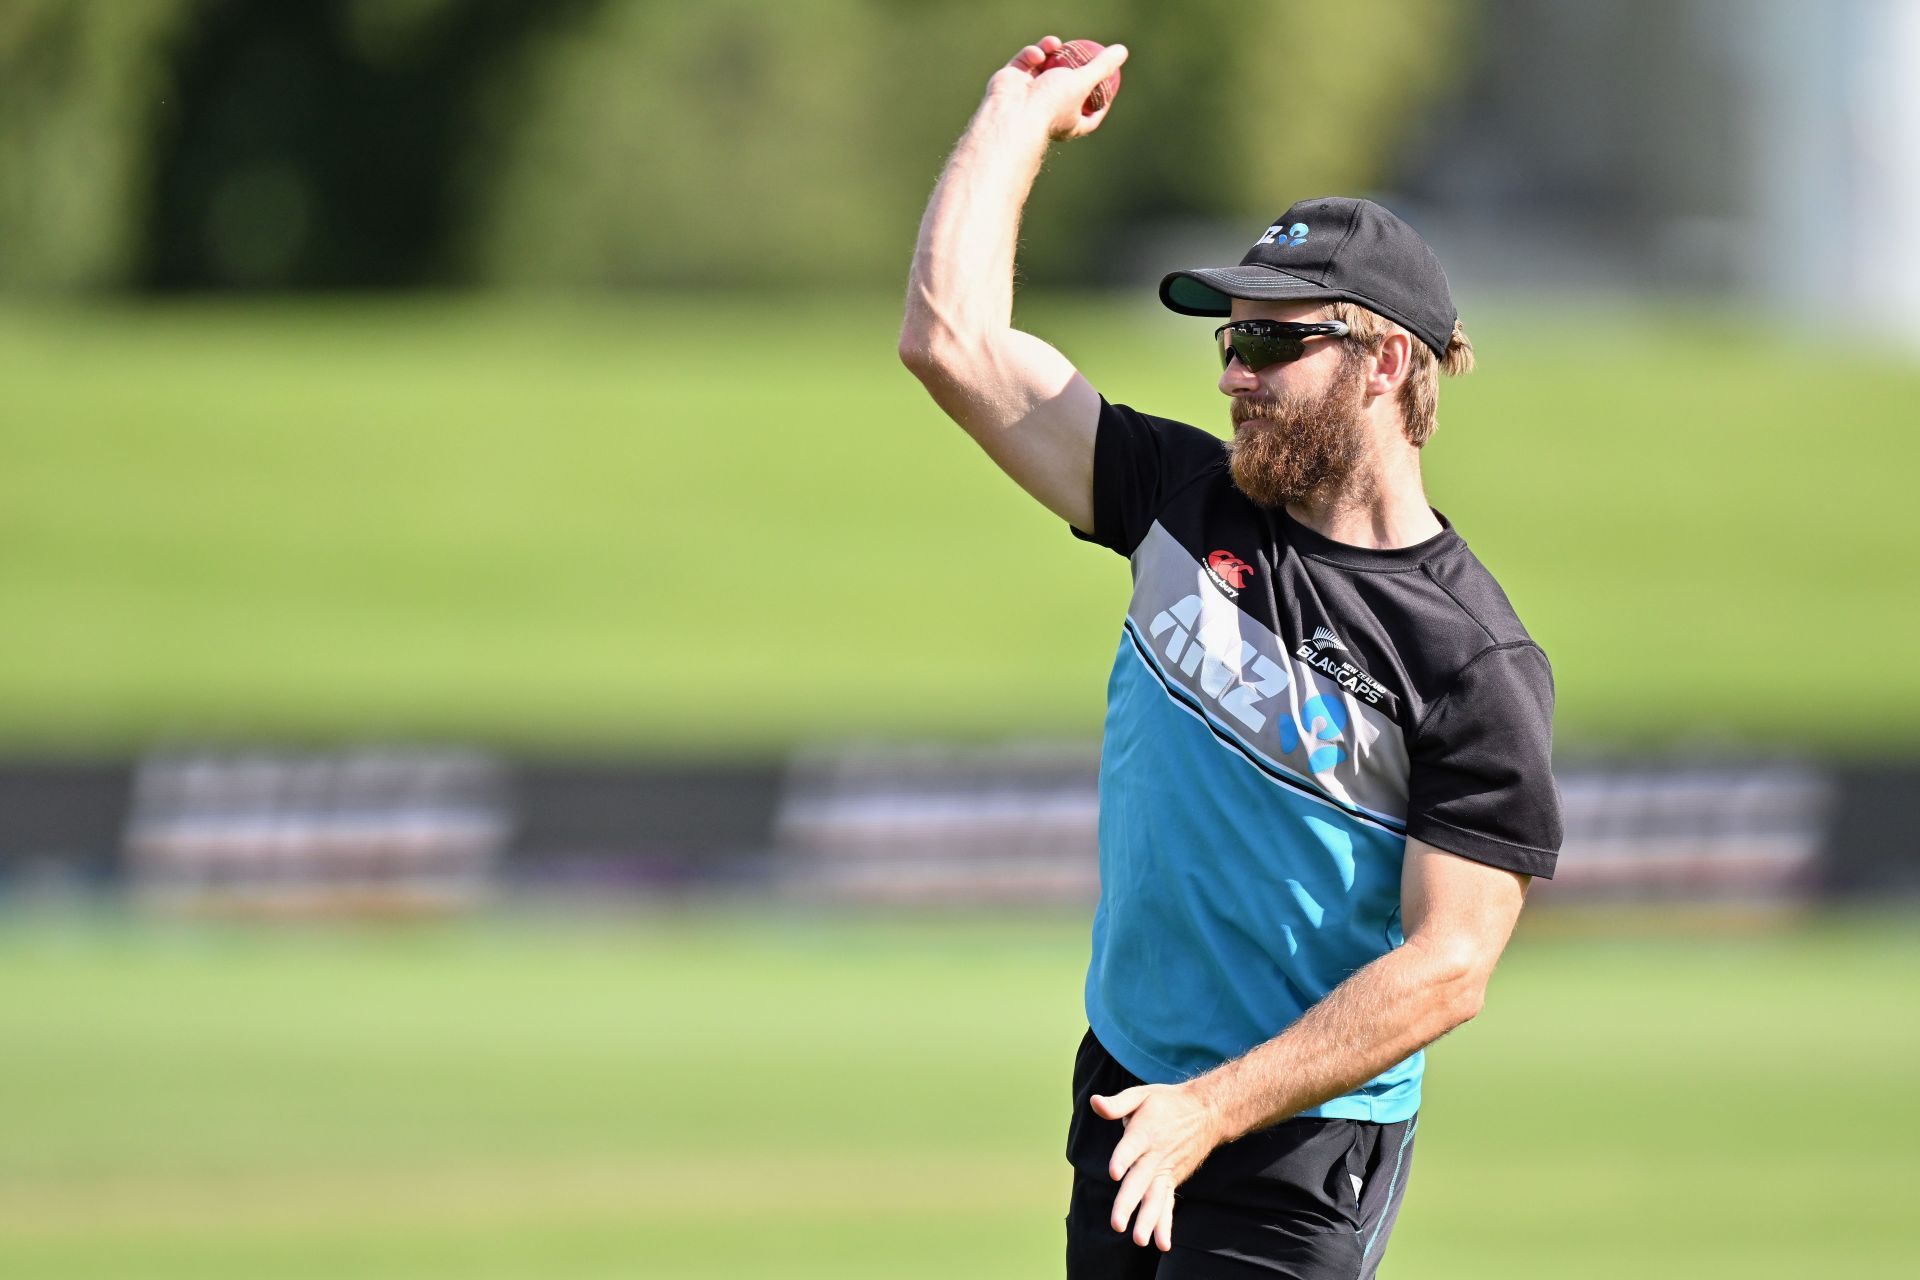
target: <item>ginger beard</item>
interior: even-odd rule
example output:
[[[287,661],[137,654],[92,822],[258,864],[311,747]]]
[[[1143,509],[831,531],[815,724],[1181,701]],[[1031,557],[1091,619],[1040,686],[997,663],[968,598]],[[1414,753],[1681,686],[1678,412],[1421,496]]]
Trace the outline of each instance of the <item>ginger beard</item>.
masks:
[[[1366,430],[1362,412],[1363,361],[1349,348],[1329,385],[1320,394],[1266,393],[1233,397],[1230,408],[1235,430],[1229,449],[1232,480],[1247,497],[1265,507],[1276,508],[1312,495],[1329,495],[1346,487],[1366,452]]]

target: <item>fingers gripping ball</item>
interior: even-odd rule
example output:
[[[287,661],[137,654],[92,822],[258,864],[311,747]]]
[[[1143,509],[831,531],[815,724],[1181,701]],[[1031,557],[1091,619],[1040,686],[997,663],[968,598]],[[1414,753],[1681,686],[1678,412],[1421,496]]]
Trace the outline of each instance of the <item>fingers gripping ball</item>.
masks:
[[[1081,67],[1093,60],[1106,47],[1098,42],[1085,39],[1076,39],[1068,42],[1060,49],[1048,55],[1040,68],[1041,73],[1057,67]],[[1122,74],[1116,70],[1097,85],[1082,106],[1082,114],[1087,117],[1096,114],[1110,103],[1118,93]]]

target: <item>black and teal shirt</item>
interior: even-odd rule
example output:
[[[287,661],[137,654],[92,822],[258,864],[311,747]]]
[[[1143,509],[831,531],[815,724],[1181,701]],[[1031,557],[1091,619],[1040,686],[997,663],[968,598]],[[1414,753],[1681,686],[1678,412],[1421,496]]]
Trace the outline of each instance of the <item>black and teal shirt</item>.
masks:
[[[1100,777],[1100,896],[1085,995],[1090,1027],[1114,1058],[1144,1081],[1173,1083],[1211,1068],[1276,1035],[1356,970],[1404,942],[1400,919],[1401,865],[1408,836],[1470,859],[1534,876],[1552,876],[1562,835],[1559,799],[1550,764],[1553,687],[1550,667],[1494,579],[1451,525],[1419,545],[1383,551],[1339,544],[1246,497],[1231,483],[1225,442],[1205,430],[1103,402],[1095,449],[1094,531],[1073,533],[1129,557],[1134,587],[1110,679]],[[1423,1058],[1418,1052],[1354,1091],[1303,1114],[1390,1122],[1418,1110]]]

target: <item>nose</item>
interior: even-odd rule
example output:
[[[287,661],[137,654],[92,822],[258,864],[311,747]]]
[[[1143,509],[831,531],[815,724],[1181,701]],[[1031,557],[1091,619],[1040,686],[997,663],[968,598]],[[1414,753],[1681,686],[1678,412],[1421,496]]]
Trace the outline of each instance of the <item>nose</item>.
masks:
[[[1258,376],[1236,355],[1227,363],[1219,379],[1218,388],[1222,393],[1230,396],[1251,391],[1257,391],[1261,385]]]

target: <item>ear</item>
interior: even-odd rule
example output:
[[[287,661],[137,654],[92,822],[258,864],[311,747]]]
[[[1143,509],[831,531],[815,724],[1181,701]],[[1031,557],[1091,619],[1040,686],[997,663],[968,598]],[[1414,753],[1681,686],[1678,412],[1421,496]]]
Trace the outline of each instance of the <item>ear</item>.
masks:
[[[1413,338],[1403,330],[1394,329],[1386,335],[1379,348],[1372,356],[1372,368],[1366,381],[1365,390],[1369,397],[1389,395],[1396,391],[1411,373]]]

